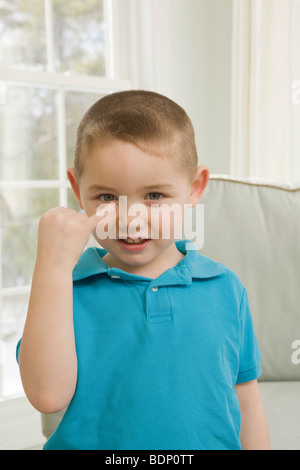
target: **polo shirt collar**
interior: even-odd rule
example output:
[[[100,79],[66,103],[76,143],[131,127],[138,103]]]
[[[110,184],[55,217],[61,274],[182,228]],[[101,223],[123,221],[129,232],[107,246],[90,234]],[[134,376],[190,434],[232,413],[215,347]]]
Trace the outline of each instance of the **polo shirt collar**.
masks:
[[[190,284],[193,278],[207,279],[219,276],[225,273],[224,267],[218,263],[198,253],[193,243],[187,240],[175,241],[178,250],[186,256],[174,267],[167,270],[154,280],[157,286],[161,285],[182,284]],[[100,274],[106,274],[112,277],[118,277],[129,280],[144,280],[153,281],[153,279],[129,273],[117,268],[110,268],[102,259],[107,251],[101,248],[92,247],[85,250],[73,271],[73,280],[76,281]],[[186,243],[188,243],[190,249],[186,250]]]

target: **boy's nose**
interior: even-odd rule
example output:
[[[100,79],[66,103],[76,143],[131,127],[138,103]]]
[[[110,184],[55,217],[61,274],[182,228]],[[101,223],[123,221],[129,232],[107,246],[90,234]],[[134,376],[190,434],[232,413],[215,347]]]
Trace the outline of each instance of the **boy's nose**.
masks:
[[[118,229],[119,234],[119,238],[126,238],[128,237],[133,239],[140,238],[148,238],[148,210],[146,206],[142,204],[133,204],[127,208],[119,206]]]

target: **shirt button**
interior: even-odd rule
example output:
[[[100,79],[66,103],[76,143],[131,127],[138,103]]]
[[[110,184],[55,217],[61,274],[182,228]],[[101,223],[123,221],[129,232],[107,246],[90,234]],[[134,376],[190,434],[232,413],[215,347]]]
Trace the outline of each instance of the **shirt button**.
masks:
[[[157,292],[158,291],[158,287],[156,287],[158,286],[154,287],[150,290],[152,290],[152,292]]]

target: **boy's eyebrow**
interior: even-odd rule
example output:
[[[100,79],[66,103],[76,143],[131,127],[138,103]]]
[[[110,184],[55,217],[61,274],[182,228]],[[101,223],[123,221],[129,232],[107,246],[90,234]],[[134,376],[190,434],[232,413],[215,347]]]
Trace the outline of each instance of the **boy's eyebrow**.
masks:
[[[154,184],[143,187],[143,189],[163,188],[174,188],[174,185],[167,183],[163,183],[159,184]]]
[[[167,183],[161,183],[157,184],[154,184],[145,186],[140,189],[162,189],[162,188],[169,189],[174,189],[175,187],[174,185]],[[114,191],[116,190],[105,185],[100,185],[94,184],[96,185],[92,185],[88,188],[91,190],[105,190]]]

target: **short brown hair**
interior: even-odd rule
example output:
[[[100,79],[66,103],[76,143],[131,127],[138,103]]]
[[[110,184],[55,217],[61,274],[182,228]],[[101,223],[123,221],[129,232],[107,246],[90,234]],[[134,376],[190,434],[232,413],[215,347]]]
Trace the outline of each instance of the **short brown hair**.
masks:
[[[78,181],[83,171],[84,161],[88,153],[96,143],[105,144],[112,139],[116,139],[135,144],[142,150],[153,155],[165,156],[173,159],[179,170],[186,172],[192,181],[197,167],[198,160],[195,140],[194,129],[190,119],[184,109],[167,97],[154,92],[139,90],[131,90],[129,91],[117,92],[103,97],[90,107],[83,117],[79,125],[77,133],[74,166]]]

